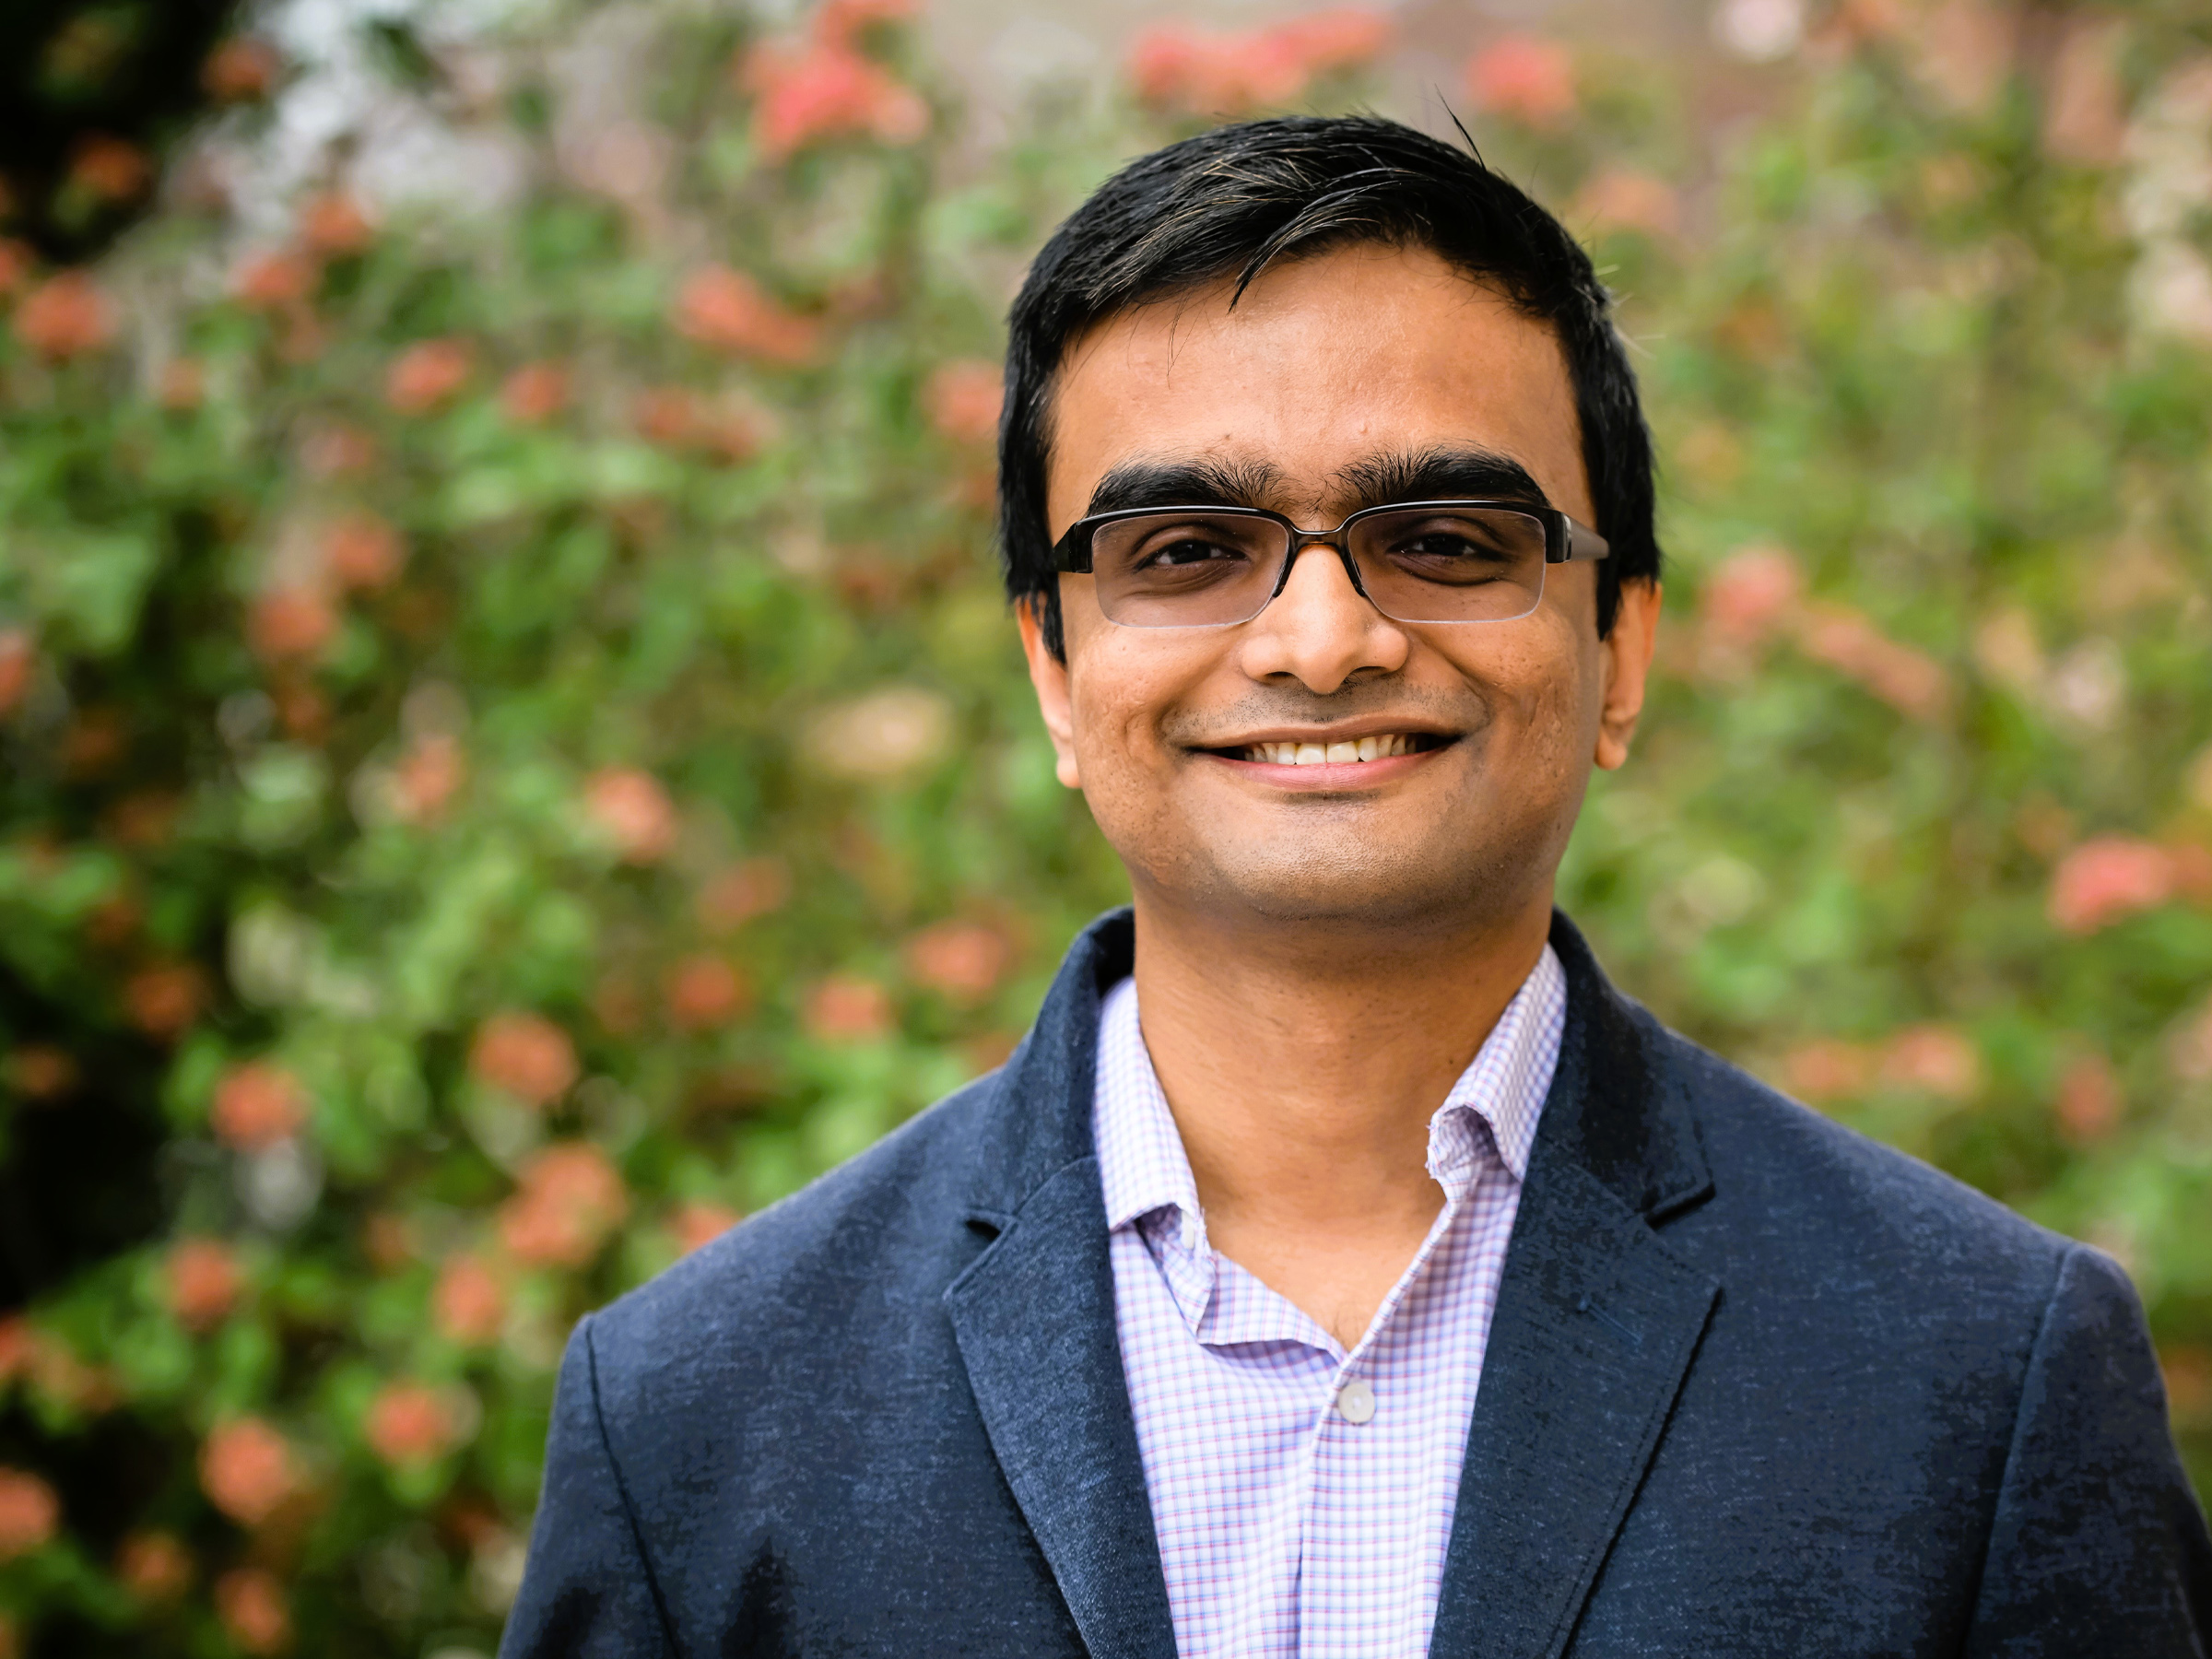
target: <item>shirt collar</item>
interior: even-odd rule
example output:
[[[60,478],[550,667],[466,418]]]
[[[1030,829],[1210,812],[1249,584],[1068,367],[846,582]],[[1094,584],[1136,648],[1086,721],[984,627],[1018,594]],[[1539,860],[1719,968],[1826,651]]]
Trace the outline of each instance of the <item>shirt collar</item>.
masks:
[[[1172,1208],[1180,1212],[1186,1247],[1204,1232],[1200,1208],[1187,1156],[1143,1040],[1134,978],[1124,978],[1105,994],[1100,1009],[1094,1120],[1105,1211],[1110,1230],[1118,1230],[1157,1210]]]
[[[1463,1196],[1493,1152],[1517,1182],[1524,1180],[1539,1119],[1559,1057],[1566,1003],[1565,975],[1553,948],[1547,943],[1538,962],[1431,1119],[1427,1167],[1453,1200]],[[1175,1241],[1188,1252],[1204,1250],[1204,1223],[1188,1159],[1142,1037],[1135,981],[1124,978],[1106,993],[1100,1008],[1093,1117],[1109,1230],[1118,1230],[1159,1211],[1172,1211]]]

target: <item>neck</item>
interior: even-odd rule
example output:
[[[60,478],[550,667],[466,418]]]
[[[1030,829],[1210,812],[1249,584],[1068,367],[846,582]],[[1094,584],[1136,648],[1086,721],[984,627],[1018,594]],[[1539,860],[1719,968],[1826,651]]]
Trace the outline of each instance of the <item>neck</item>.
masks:
[[[1196,916],[1140,889],[1136,900],[1135,971],[1145,1041],[1177,1123],[1216,1246],[1242,1261],[1231,1240],[1421,1236],[1442,1201],[1426,1169],[1429,1123],[1538,960],[1548,935],[1549,885],[1539,898],[1501,917],[1413,935],[1393,928],[1387,936],[1322,935],[1256,921],[1241,929],[1215,912]]]

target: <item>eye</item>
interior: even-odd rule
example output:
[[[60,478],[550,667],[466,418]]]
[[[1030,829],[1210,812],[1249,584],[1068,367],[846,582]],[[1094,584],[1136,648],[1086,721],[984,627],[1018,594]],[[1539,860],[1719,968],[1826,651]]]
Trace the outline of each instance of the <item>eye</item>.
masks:
[[[1179,568],[1220,561],[1243,560],[1247,556],[1243,548],[1195,533],[1173,535],[1150,543],[1139,557],[1138,568]]]
[[[1375,533],[1382,556],[1399,571],[1424,581],[1470,585],[1503,579],[1522,580],[1526,567],[1544,559],[1544,532],[1541,521],[1507,510],[1477,510],[1462,512],[1408,514],[1405,519],[1381,521]]]
[[[1457,524],[1430,527],[1396,538],[1388,549],[1394,558],[1424,564],[1465,564],[1500,562],[1513,557],[1512,550],[1501,545],[1499,537],[1480,525]]]

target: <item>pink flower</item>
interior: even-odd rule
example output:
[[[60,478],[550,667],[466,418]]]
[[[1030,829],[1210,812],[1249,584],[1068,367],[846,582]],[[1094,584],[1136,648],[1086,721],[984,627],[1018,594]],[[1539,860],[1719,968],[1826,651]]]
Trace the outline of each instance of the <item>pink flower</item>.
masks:
[[[218,1081],[210,1120],[218,1139],[248,1152],[267,1147],[290,1137],[305,1124],[308,1110],[306,1094],[292,1073],[274,1062],[255,1061],[233,1066]]]
[[[28,279],[34,266],[35,256],[24,243],[11,239],[0,238],[0,300],[11,299]]]
[[[254,653],[266,663],[282,663],[314,656],[335,633],[339,621],[327,597],[313,589],[298,586],[270,590],[254,600],[248,618],[247,635]]]
[[[29,687],[37,663],[36,642],[27,630],[18,628],[0,629],[0,718],[12,711]]]
[[[385,1385],[372,1401],[363,1425],[364,1439],[378,1459],[394,1467],[417,1467],[435,1461],[454,1446],[460,1435],[460,1415],[446,1393],[419,1382],[399,1382]]]
[[[68,182],[105,201],[122,202],[140,194],[151,177],[151,165],[144,150],[127,141],[107,135],[92,134],[79,142],[68,173]]]
[[[929,111],[921,97],[883,67],[842,44],[819,41],[795,48],[772,42],[758,46],[746,55],[740,72],[741,85],[757,97],[753,125],[755,140],[764,155],[778,161],[822,137],[867,136],[888,145],[907,145],[921,137],[928,127]]]
[[[201,73],[202,87],[218,104],[261,100],[271,91],[283,65],[275,50],[265,41],[248,37],[235,37],[218,45],[204,63]]]
[[[1957,1101],[1971,1098],[1981,1088],[1982,1065],[1980,1054],[1969,1038],[1949,1026],[1924,1023],[1900,1031],[1892,1038],[1879,1063],[1879,1079],[1888,1086],[1923,1092]]]
[[[316,427],[300,445],[300,455],[301,465],[311,475],[319,478],[354,477],[367,472],[374,464],[378,455],[374,438],[360,429],[341,422]]]
[[[679,827],[675,806],[663,785],[650,773],[638,769],[612,768],[596,772],[587,782],[583,806],[589,822],[612,842],[625,862],[641,865],[652,864],[665,856],[675,847]]]
[[[51,277],[22,301],[14,317],[15,333],[35,352],[52,361],[59,362],[101,349],[112,340],[115,324],[112,307],[91,278],[81,271],[68,270]]]
[[[579,1068],[573,1045],[563,1029],[539,1015],[524,1011],[509,1011],[491,1016],[477,1030],[469,1056],[469,1068],[482,1082],[531,1106],[545,1107],[568,1090],[575,1081]]]
[[[627,1215],[629,1199],[620,1176],[604,1152],[587,1143],[569,1142],[543,1149],[524,1171],[517,1193],[500,1208],[499,1224],[502,1243],[516,1258],[530,1265],[577,1267],[587,1265]]]
[[[821,335],[818,324],[779,306],[748,276],[724,265],[709,265],[695,271],[680,285],[673,320],[678,332],[698,343],[717,349],[783,364],[801,364],[815,356]]]
[[[53,1486],[36,1475],[0,1465],[0,1564],[42,1547],[53,1538],[59,1527],[60,1505]]]
[[[384,382],[387,403],[399,413],[416,417],[428,414],[449,401],[466,382],[474,367],[474,354],[467,342],[455,338],[437,338],[418,342],[404,350],[390,366]]]
[[[1706,626],[1731,644],[1748,645],[1767,637],[1795,605],[1803,583],[1795,559],[1783,547],[1759,544],[1737,551],[1714,571],[1701,594],[1700,613]]]
[[[189,1587],[193,1572],[193,1557],[173,1533],[159,1530],[135,1532],[123,1538],[117,1552],[115,1576],[135,1597],[145,1602],[168,1602],[178,1598]]]
[[[280,310],[302,303],[313,290],[321,274],[315,264],[295,253],[271,252],[256,255],[241,265],[232,283],[233,292],[242,304],[256,311]]]
[[[37,1356],[39,1339],[27,1319],[19,1313],[0,1317],[0,1385],[5,1385],[31,1371]]]
[[[803,1012],[803,1022],[809,1034],[826,1042],[874,1041],[886,1035],[895,1027],[895,1017],[888,995],[878,982],[860,976],[841,974],[824,979],[807,997]]]
[[[1799,646],[1809,656],[1857,679],[1870,693],[1912,719],[1936,720],[1948,706],[1951,689],[1947,673],[1933,658],[1884,634],[1870,619],[1845,606],[1824,605],[1806,608],[1799,628]]]
[[[195,1020],[208,1000],[206,975],[192,963],[163,963],[148,966],[131,975],[124,983],[124,1003],[134,1025],[147,1035],[162,1041],[174,1041]]]
[[[1146,104],[1199,114],[1233,114],[1296,100],[1317,76],[1370,62],[1387,43],[1392,30],[1387,18],[1361,8],[1343,8],[1296,18],[1257,31],[1227,35],[1201,32],[1179,24],[1161,24],[1141,30],[1131,45],[1127,63],[1134,91]]]
[[[922,398],[934,429],[950,441],[962,443],[984,443],[996,436],[1003,399],[1003,380],[997,364],[977,360],[959,360],[942,364],[930,375]]]
[[[1524,35],[1510,35],[1476,53],[1465,65],[1465,83],[1470,96],[1479,108],[1538,129],[1561,126],[1575,114],[1578,103],[1572,54],[1562,43]]]
[[[2105,1138],[2118,1126],[2125,1106],[2120,1082],[2109,1061],[2101,1054],[2087,1052],[2071,1060],[2060,1076],[2053,1112],[2064,1134],[2077,1142],[2092,1142]]]
[[[458,740],[450,734],[432,732],[418,736],[400,758],[392,773],[392,800],[398,817],[406,823],[419,825],[434,822],[468,777],[466,758]]]
[[[202,1489],[219,1511],[244,1526],[253,1527],[264,1524],[300,1489],[300,1477],[290,1444],[282,1434],[259,1418],[244,1417],[217,1427],[204,1443],[199,1463]]]
[[[2063,858],[2053,875],[2047,902],[2048,918],[2063,932],[2077,935],[2093,933],[2124,917],[2161,906],[2175,895],[2174,858],[2167,850],[2149,842],[2119,835],[2094,838],[2073,849]]]
[[[507,1303],[505,1290],[489,1267],[477,1257],[461,1254],[444,1265],[432,1291],[432,1314],[439,1332],[450,1341],[467,1347],[482,1347],[496,1340],[505,1322]]]
[[[289,1644],[292,1633],[288,1600],[281,1584],[270,1572],[258,1568],[240,1568],[224,1574],[214,1586],[213,1594],[218,1618],[233,1642],[245,1652],[257,1656],[277,1653]]]
[[[1,1069],[9,1087],[26,1100],[43,1102],[58,1099],[75,1086],[80,1076],[75,1059],[65,1050],[50,1044],[24,1044],[9,1052]],[[0,1362],[0,1378],[5,1376],[5,1364]]]
[[[978,1002],[995,989],[1013,955],[1003,933],[979,923],[948,921],[925,929],[908,940],[904,953],[909,971],[917,982],[959,1004]]]
[[[204,1330],[220,1323],[234,1307],[243,1278],[233,1252],[214,1240],[200,1239],[182,1241],[171,1250],[164,1265],[168,1302],[171,1312],[188,1329]]]
[[[1814,1104],[1859,1094],[1872,1082],[1878,1058],[1864,1045],[1832,1039],[1817,1039],[1790,1051],[1782,1061],[1784,1085],[1794,1096]]]
[[[1673,187],[1656,175],[1630,169],[1612,168],[1593,176],[1576,194],[1573,212],[1601,229],[1618,229],[1637,231],[1658,240],[1674,237],[1680,229],[1680,200]]]
[[[570,378],[566,368],[557,363],[538,362],[514,370],[502,385],[500,396],[502,409],[510,419],[524,425],[545,425],[567,406],[570,395]]]
[[[373,589],[387,585],[397,576],[406,559],[406,546],[399,532],[383,518],[363,508],[332,520],[324,532],[322,550],[324,567],[341,588]]]
[[[681,445],[691,440],[698,418],[697,401],[688,390],[677,386],[649,388],[638,394],[632,403],[631,417],[637,430],[650,441],[673,447]]]
[[[342,192],[332,192],[315,198],[300,216],[300,234],[311,250],[324,258],[342,258],[363,252],[373,238],[373,226],[357,199]]]
[[[1264,38],[1278,41],[1310,76],[1331,71],[1352,68],[1371,62],[1389,45],[1394,28],[1386,16],[1362,7],[1351,6],[1324,10],[1289,18],[1262,32]]]
[[[712,877],[700,889],[694,907],[700,924],[717,935],[731,933],[754,917],[772,912],[788,900],[790,884],[788,872],[779,859],[762,857],[746,860]]]
[[[681,1206],[670,1218],[668,1230],[681,1251],[687,1254],[711,1242],[733,1227],[742,1218],[736,1212],[720,1205],[704,1202],[692,1202]]]
[[[720,957],[701,954],[686,958],[670,969],[665,982],[665,1005],[670,1024],[682,1030],[701,1031],[727,1025],[741,1013],[751,997],[748,985],[735,968]]]

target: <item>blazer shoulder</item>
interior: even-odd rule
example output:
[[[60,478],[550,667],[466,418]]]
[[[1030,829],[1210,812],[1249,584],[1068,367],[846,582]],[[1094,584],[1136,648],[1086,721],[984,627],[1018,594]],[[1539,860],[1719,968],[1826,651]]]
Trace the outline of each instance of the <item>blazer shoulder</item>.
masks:
[[[1771,1221],[1776,1241],[1790,1237],[1816,1256],[1903,1267],[1953,1273],[1967,1268],[2042,1296],[2050,1294],[2065,1257],[2082,1247],[1912,1155],[1872,1139],[1790,1098],[1715,1054],[1653,1020],[1661,1085],[1687,1095],[1714,1182],[1715,1210],[1738,1215],[1747,1203]]]
[[[816,1333],[807,1347],[818,1347],[824,1326],[895,1302],[935,1296],[965,1260],[959,1248],[979,1141],[979,1121],[991,1105],[1002,1074],[993,1072],[936,1102],[866,1150],[708,1243],[590,1316],[603,1382],[635,1364],[660,1369],[685,1355],[722,1350],[733,1337],[758,1344],[783,1328]]]

